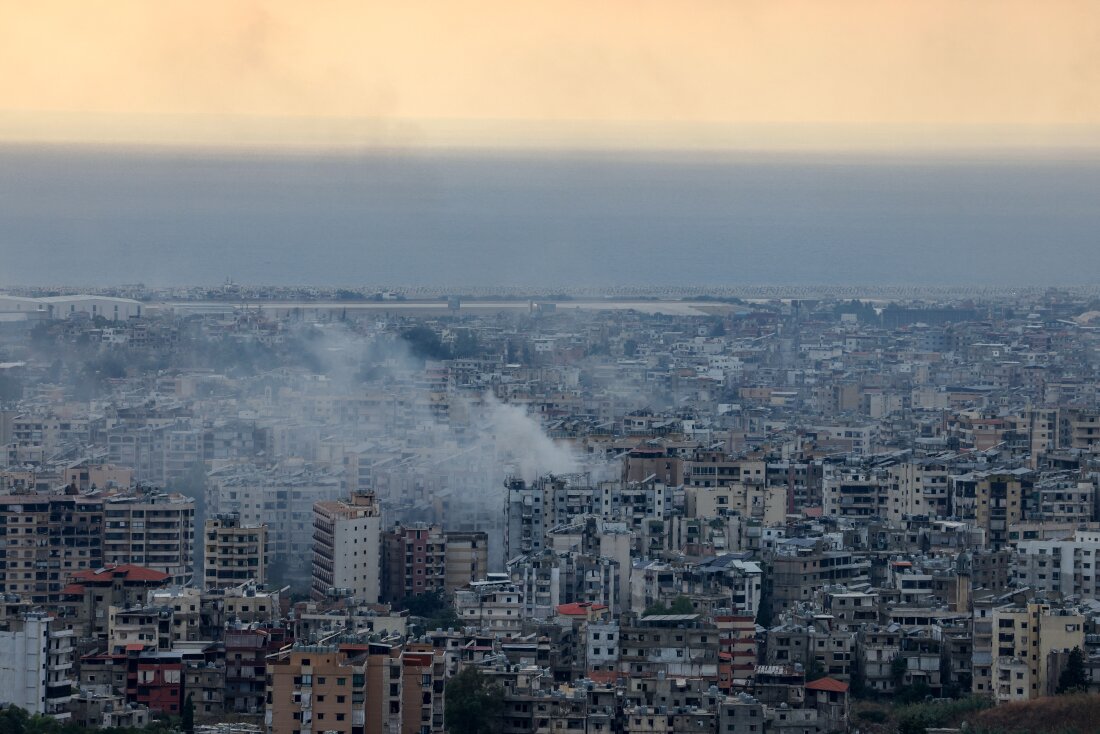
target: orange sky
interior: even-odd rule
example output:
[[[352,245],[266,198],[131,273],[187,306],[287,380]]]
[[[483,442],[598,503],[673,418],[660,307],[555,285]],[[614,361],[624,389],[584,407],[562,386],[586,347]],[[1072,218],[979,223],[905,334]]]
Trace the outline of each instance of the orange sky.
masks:
[[[404,0],[393,2],[310,0],[251,2],[240,0],[0,0],[0,140],[72,140],[96,142],[211,143],[550,144],[623,140],[637,145],[763,147],[1013,143],[1048,145],[1090,143],[1100,123],[1100,5],[1094,0],[663,0]]]

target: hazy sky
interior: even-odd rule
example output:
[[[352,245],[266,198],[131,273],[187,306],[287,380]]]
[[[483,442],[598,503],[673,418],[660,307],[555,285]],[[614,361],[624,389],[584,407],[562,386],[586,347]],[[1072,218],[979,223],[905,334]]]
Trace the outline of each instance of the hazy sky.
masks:
[[[375,2],[335,0],[109,0],[0,0],[0,141],[355,143],[399,145],[613,142],[657,146],[814,147],[937,145],[1090,145],[1100,124],[1100,10],[1096,0],[540,0],[414,0]]]

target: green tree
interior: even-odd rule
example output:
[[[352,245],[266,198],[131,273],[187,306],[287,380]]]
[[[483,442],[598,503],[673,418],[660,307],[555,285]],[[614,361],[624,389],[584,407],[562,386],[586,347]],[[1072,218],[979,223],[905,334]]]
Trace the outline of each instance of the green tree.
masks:
[[[181,715],[181,727],[185,734],[193,734],[194,728],[195,705],[192,697],[192,693],[188,693],[185,702]]]
[[[30,717],[26,711],[17,707],[9,706],[0,711],[0,734],[26,734],[28,723]]]
[[[1086,671],[1084,655],[1079,647],[1075,647],[1069,654],[1066,665],[1060,675],[1056,693],[1061,694],[1082,691],[1087,691],[1089,682]]]
[[[895,691],[899,690],[902,686],[904,681],[904,677],[908,667],[906,658],[899,654],[895,656],[891,662],[891,676]]]
[[[405,601],[405,607],[409,612],[411,616],[423,618],[426,630],[456,628],[460,626],[461,622],[454,608],[452,600],[442,591],[437,590],[422,593],[408,597]]]
[[[419,325],[406,330],[401,335],[402,339],[407,343],[412,355],[420,359],[426,359],[441,360],[448,359],[452,356],[450,351],[442,342],[438,334],[430,328],[426,326]]]
[[[466,667],[449,681],[445,690],[445,726],[449,734],[496,734],[502,730],[503,691],[478,669],[474,667]]]
[[[671,614],[692,614],[696,612],[690,599],[684,596],[678,596],[673,601],[669,608]]]
[[[853,652],[850,663],[849,682],[851,694],[853,698],[862,698],[866,693],[866,684],[861,657],[857,652]]]
[[[772,601],[772,593],[769,585],[765,584],[762,590],[761,597],[758,606],[756,620],[756,624],[766,627],[770,626],[774,615]]]

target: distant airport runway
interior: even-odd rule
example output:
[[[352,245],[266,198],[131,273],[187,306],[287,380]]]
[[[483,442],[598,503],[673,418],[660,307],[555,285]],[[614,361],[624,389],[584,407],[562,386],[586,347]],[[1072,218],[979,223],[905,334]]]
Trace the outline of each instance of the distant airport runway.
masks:
[[[706,316],[718,313],[728,313],[734,306],[720,303],[694,303],[674,301],[627,301],[605,300],[567,301],[558,302],[536,299],[532,301],[462,301],[457,310],[451,308],[446,300],[418,301],[407,300],[375,301],[303,301],[299,302],[277,301],[188,301],[166,302],[156,305],[183,314],[202,314],[227,313],[245,309],[262,312],[275,318],[331,316],[336,313],[359,314],[374,312],[380,315],[389,314],[464,314],[525,311],[533,308],[532,304],[552,304],[557,312],[576,311],[624,311],[631,310],[646,314],[678,316]]]

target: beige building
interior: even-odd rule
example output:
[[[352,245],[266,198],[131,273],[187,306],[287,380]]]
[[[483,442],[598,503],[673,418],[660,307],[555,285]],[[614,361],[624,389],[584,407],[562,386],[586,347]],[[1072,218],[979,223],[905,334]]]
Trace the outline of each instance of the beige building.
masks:
[[[1084,617],[1076,613],[1053,609],[1049,605],[1032,603],[1023,608],[1006,608],[993,610],[992,635],[991,681],[994,697],[998,703],[1032,699],[1055,694],[1061,670],[1052,662],[1055,655],[1084,645]]]
[[[878,476],[859,473],[837,472],[824,477],[822,490],[823,494],[823,511],[825,515],[832,517],[866,518],[879,517],[886,518],[888,508],[888,486],[886,480]]]
[[[402,694],[404,674],[400,646],[381,642],[370,642],[365,644],[317,645],[301,645],[268,662],[268,696],[265,714],[266,729],[269,734],[301,734],[305,732],[328,732],[332,734],[402,734]]]
[[[189,584],[194,574],[193,557],[195,501],[177,493],[130,494],[108,497],[104,506],[104,520],[103,561],[107,564],[134,564],[160,571],[169,575],[174,583]]]
[[[770,487],[755,483],[734,483],[717,486],[689,486],[684,488],[686,516],[690,518],[714,518],[737,514],[746,519],[756,520],[766,526],[782,525],[785,521],[787,509],[787,491],[785,487]]]
[[[488,535],[483,532],[446,532],[445,573],[444,588],[449,594],[471,582],[484,579],[488,571]]]
[[[906,516],[927,516],[931,518],[941,518],[950,516],[950,501],[947,465],[934,459],[925,459],[905,462],[889,467],[888,474],[888,516],[890,520],[900,523]]]
[[[0,569],[0,593],[14,595],[35,604],[57,604],[61,599],[64,588],[73,574],[82,569],[104,567],[104,502],[102,498],[77,495],[7,495],[0,498],[0,521],[5,551],[5,562]]]
[[[125,488],[131,485],[133,478],[133,469],[129,467],[119,466],[108,464],[92,464],[88,462],[81,462],[76,465],[68,467],[63,474],[63,480],[66,485],[72,485],[83,491],[94,488],[103,489],[111,487],[118,487]]]
[[[509,580],[489,580],[470,583],[469,587],[455,591],[455,605],[457,613],[464,625],[482,628],[497,636],[508,637],[520,634],[524,617],[522,592]]]
[[[356,492],[346,501],[320,501],[313,505],[313,560],[311,597],[319,601],[333,595],[349,596],[366,603],[378,603],[381,590],[381,509],[372,492]]]
[[[953,515],[963,519],[974,519],[977,527],[985,531],[988,545],[995,550],[1005,546],[1009,541],[1008,527],[1024,519],[1025,502],[1033,487],[1033,475],[1026,471],[1014,470],[1006,472],[986,473],[975,472],[951,477],[953,509]]]
[[[220,588],[237,585],[250,581],[260,584],[265,584],[269,559],[268,528],[264,525],[252,526],[242,525],[239,514],[229,513],[206,519],[204,530],[204,583],[206,588]]]

